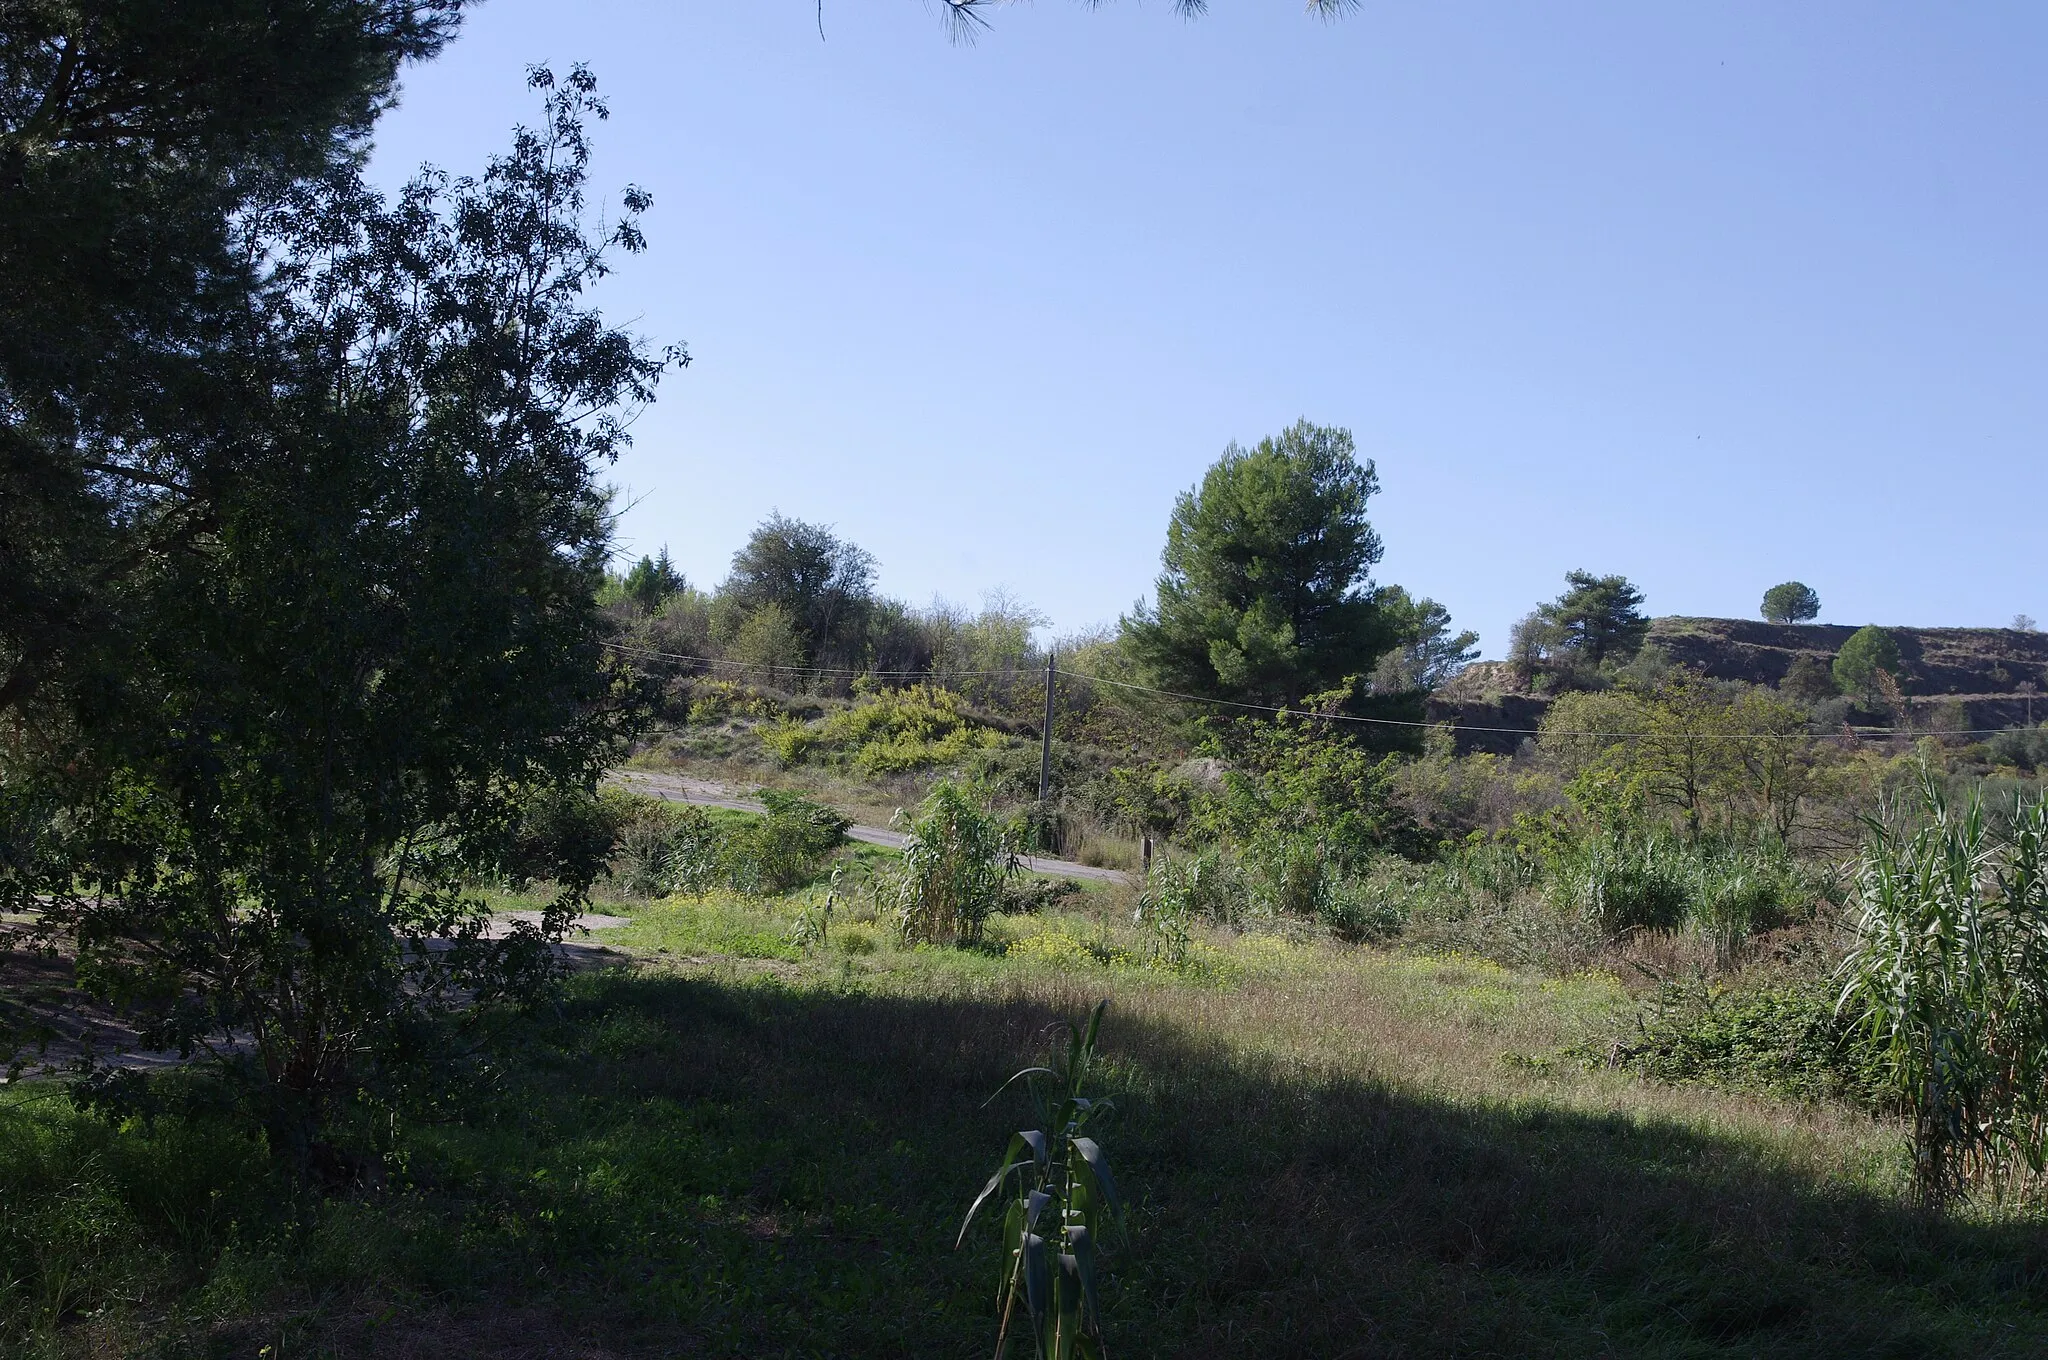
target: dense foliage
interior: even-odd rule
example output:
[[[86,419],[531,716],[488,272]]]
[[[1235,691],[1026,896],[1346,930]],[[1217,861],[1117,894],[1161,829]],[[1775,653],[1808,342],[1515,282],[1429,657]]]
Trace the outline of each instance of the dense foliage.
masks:
[[[280,1153],[301,1157],[334,1103],[409,1054],[422,1017],[449,1006],[529,994],[551,969],[542,938],[574,912],[602,859],[547,865],[561,890],[541,926],[498,931],[466,885],[511,858],[522,809],[537,790],[590,792],[615,751],[630,682],[603,662],[593,592],[609,545],[605,493],[595,476],[625,441],[621,407],[647,400],[664,365],[583,302],[611,247],[638,250],[644,196],[629,190],[621,222],[595,227],[584,213],[585,122],[604,113],[587,75],[533,74],[546,114],[477,180],[425,173],[387,204],[345,164],[249,218],[268,267],[218,337],[240,375],[216,429],[164,461],[149,442],[126,451],[167,487],[126,497],[122,514],[137,525],[181,524],[182,550],[157,556],[130,581],[118,695],[80,705],[7,753],[5,906],[30,914],[38,940],[74,951],[80,986],[137,1010],[150,1045],[210,1049],[248,1072]]]
[[[233,490],[242,451],[266,436],[248,406],[265,401],[266,373],[250,373],[251,349],[279,292],[266,232],[299,187],[346,177],[404,62],[433,55],[454,31],[459,6],[451,0],[278,0],[274,3],[189,3],[185,0],[11,0],[0,11],[0,486],[0,713],[35,704],[35,721],[87,720],[126,701],[134,653],[160,642],[167,624],[153,615],[161,572],[203,552],[222,530],[218,497]]]
[[[1875,699],[1881,692],[1885,678],[1895,679],[1900,665],[1900,654],[1897,639],[1888,631],[1872,624],[1858,630],[1844,643],[1833,663],[1832,674],[1842,692]]]
[[[1597,576],[1581,569],[1566,573],[1567,590],[1555,600],[1544,604],[1517,623],[1510,641],[1510,661],[1528,677],[1541,679],[1557,688],[1596,687],[1618,667],[1634,658],[1648,633],[1649,621],[1641,610],[1643,595],[1621,575]]]
[[[1196,488],[1181,494],[1171,515],[1154,601],[1123,620],[1125,644],[1158,685],[1181,693],[1286,705],[1366,673],[1398,637],[1374,598],[1368,574],[1383,549],[1365,514],[1379,484],[1371,462],[1358,463],[1349,431],[1301,422],[1247,450],[1233,443]]]
[[[2007,833],[1994,834],[1979,795],[1954,804],[1937,784],[1924,782],[1916,815],[1877,818],[1857,871],[1857,947],[1843,963],[1843,1007],[1862,1024],[1887,1058],[1887,1078],[1913,1120],[1914,1182],[1921,1199],[1936,1205],[1952,1200],[1974,1183],[2003,1188],[2040,1176],[2048,1161],[2048,903],[2048,804],[2036,799],[2018,808]]]
[[[1796,581],[1789,581],[1770,588],[1762,598],[1761,614],[1767,621],[1783,624],[1801,623],[1817,618],[1821,608],[1819,596],[1811,587]]]

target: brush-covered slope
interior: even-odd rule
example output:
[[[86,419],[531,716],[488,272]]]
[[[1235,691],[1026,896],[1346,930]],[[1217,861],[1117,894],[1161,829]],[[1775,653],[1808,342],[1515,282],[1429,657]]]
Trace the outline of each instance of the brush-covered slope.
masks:
[[[1923,706],[1955,704],[1942,726],[1987,729],[2024,726],[2048,718],[2048,632],[2009,629],[1887,627],[1900,648],[1900,689]],[[1759,621],[1671,616],[1653,620],[1648,640],[1674,663],[1713,678],[1774,686],[1784,679],[1795,658],[1804,653],[1829,663],[1857,627],[1831,624],[1778,625]],[[1460,750],[1513,751],[1523,738],[1515,731],[1536,728],[1549,706],[1549,695],[1533,693],[1513,668],[1504,662],[1484,662],[1473,666],[1429,700],[1429,720],[1457,725]]]
[[[1887,627],[1901,650],[1901,673],[1897,678],[1906,695],[1986,697],[2020,695],[2022,685],[2031,683],[2037,692],[2048,692],[2048,632],[1999,629]],[[1857,627],[1825,624],[1778,625],[1759,621],[1674,616],[1654,619],[1649,639],[1675,662],[1715,678],[1774,685],[1781,681],[1795,657],[1805,651],[1830,662]]]

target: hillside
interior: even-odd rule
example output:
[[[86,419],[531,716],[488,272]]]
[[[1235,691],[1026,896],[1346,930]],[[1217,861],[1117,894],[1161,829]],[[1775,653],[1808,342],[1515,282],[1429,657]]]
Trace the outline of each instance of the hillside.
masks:
[[[1995,629],[1890,627],[1901,649],[1902,673],[1897,677],[1905,694],[1917,697],[1947,696],[2013,704],[2013,722],[2021,721],[2021,685],[2032,683],[2036,692],[2048,692],[2048,632]],[[1799,652],[1809,652],[1829,661],[1857,628],[1844,625],[1776,625],[1758,621],[1673,616],[1654,620],[1649,638],[1676,662],[1715,678],[1776,685]]]
[[[1957,703],[1968,727],[1980,729],[2015,727],[2048,719],[2048,632],[2001,629],[1891,627],[1901,652],[1900,686],[1907,696],[1928,702]],[[1776,686],[1801,652],[1829,662],[1857,627],[1825,624],[1779,625],[1760,621],[1672,616],[1653,620],[1648,641],[1663,650],[1674,663],[1717,679]],[[1505,662],[1477,664],[1429,702],[1430,720],[1452,722],[1460,728],[1459,750],[1512,751],[1522,739],[1513,732],[1483,732],[1483,728],[1529,729],[1539,724],[1550,703],[1546,696],[1528,692]]]

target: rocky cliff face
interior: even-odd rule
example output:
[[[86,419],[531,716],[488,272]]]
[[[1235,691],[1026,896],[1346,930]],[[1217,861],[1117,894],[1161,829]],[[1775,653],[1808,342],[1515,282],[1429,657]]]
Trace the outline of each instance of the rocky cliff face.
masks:
[[[1924,707],[1955,705],[1954,715],[1976,729],[2014,727],[2048,721],[2048,632],[1989,629],[1892,627],[1901,655],[1900,689]],[[1776,686],[1798,656],[1806,652],[1829,664],[1856,627],[1841,625],[1778,625],[1757,621],[1672,616],[1653,620],[1649,640],[1677,664],[1717,679]],[[1545,696],[1525,692],[1505,663],[1480,663],[1429,700],[1429,720],[1457,725],[1459,751],[1513,752],[1525,738],[1516,729],[1536,728],[1550,703]]]

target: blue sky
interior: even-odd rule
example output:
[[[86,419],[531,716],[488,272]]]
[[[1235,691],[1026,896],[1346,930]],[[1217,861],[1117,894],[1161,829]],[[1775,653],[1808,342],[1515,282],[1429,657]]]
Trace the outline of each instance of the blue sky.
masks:
[[[376,173],[394,181],[422,161],[474,170],[534,108],[524,65],[590,63],[614,112],[599,134],[596,184],[649,188],[651,249],[608,281],[603,305],[659,343],[686,341],[696,359],[642,418],[615,478],[629,492],[624,547],[669,550],[695,583],[714,584],[748,529],[771,509],[829,524],[878,555],[883,589],[916,602],[1009,588],[1066,630],[1112,620],[1151,587],[1170,503],[1233,438],[1249,443],[1301,417],[1350,428],[1384,483],[1372,515],[1388,546],[1376,576],[1440,600],[1498,656],[1511,623],[1576,567],[1630,575],[1656,612],[1753,616],[1763,589],[1791,576],[1816,586],[1834,623],[2002,625],[2017,611],[2047,617],[2048,279],[2041,133],[2048,127],[2048,6],[2010,4],[1381,4],[1323,24],[1289,0],[1217,0],[1193,23],[1161,3],[1009,5],[974,46],[954,46],[920,0],[825,0],[823,41],[809,0],[487,0],[441,60],[408,73],[402,104],[379,128]]]

